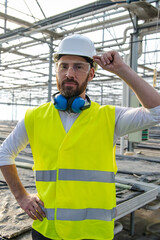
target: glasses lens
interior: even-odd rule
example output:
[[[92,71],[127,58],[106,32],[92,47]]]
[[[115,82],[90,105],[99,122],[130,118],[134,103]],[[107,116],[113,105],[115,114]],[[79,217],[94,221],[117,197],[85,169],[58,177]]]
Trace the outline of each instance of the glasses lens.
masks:
[[[89,63],[75,63],[73,66],[74,71],[77,72],[88,72],[89,70]]]
[[[56,72],[59,73],[66,73],[71,67],[75,73],[85,73],[89,72],[90,68],[90,64],[89,63],[79,62],[74,62],[76,63],[70,62],[59,62],[58,64],[57,62],[56,68]]]

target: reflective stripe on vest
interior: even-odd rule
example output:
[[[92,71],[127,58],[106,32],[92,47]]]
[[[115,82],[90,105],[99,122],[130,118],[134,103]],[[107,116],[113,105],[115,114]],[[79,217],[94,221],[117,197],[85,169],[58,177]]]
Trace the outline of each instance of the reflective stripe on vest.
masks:
[[[59,180],[70,181],[85,181],[92,182],[90,181],[98,182],[115,183],[115,176],[114,172],[103,171],[91,170],[87,170],[69,169],[59,169]],[[50,170],[46,171],[36,171],[36,181],[42,181],[46,182],[50,181],[51,182],[55,182],[56,180],[56,170]]]
[[[113,218],[115,218],[115,208],[111,209],[112,210],[90,208],[84,209],[63,209],[59,208],[61,209],[57,209],[57,218],[58,220],[71,221],[80,221],[88,219],[92,219],[108,221],[112,221]]]
[[[70,209],[58,208],[57,211],[57,220],[68,221],[82,221],[87,219],[94,220],[92,219],[107,221],[113,221],[111,220],[115,218],[116,211],[116,208],[110,209],[112,210],[102,209],[89,208],[85,209]],[[54,215],[55,217],[55,209],[45,208],[41,206],[42,210],[45,212],[47,220],[55,220]]]
[[[35,171],[36,182],[37,181],[51,182],[55,182],[56,180],[56,175],[57,171],[55,170],[48,170],[50,171],[46,170],[48,171]]]
[[[55,209],[49,208],[45,208],[41,205],[40,204],[41,209],[45,212],[46,218],[49,220],[54,220],[55,213]]]

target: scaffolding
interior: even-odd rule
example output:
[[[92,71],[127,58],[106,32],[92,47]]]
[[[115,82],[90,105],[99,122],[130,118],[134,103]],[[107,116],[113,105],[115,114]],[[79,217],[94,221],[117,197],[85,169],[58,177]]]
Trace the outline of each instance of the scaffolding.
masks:
[[[17,112],[20,106],[36,106],[51,100],[51,95],[57,91],[56,84],[56,80],[52,56],[62,38],[70,34],[77,33],[85,35],[93,40],[98,54],[100,54],[111,49],[117,50],[125,61],[130,65],[149,83],[153,85],[153,77],[156,81],[155,87],[160,90],[159,79],[160,81],[160,61],[159,57],[160,47],[160,32],[159,1],[155,0],[137,1],[138,0],[126,1],[102,1],[96,1],[80,7],[63,12],[53,16],[48,16],[41,5],[42,1],[35,1],[37,9],[41,12],[41,19],[37,15],[32,13],[30,1],[20,1],[24,3],[25,7],[22,12],[20,3],[14,8],[10,3],[14,1],[1,0],[0,5],[3,10],[0,14],[0,104],[12,107],[12,117],[14,121],[17,116]],[[123,92],[124,87],[122,81],[116,76],[99,68],[94,79],[88,85],[88,95],[95,101],[101,104],[128,105],[129,101],[124,103],[124,99],[127,99],[126,93]]]

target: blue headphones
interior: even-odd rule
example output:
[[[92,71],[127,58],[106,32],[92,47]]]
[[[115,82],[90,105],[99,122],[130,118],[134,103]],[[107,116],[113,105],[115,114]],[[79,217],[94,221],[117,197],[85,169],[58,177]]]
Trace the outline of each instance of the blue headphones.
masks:
[[[53,100],[55,108],[59,110],[66,111],[64,110],[70,111],[75,113],[79,113],[83,110],[87,109],[91,106],[91,102],[89,97],[86,95],[87,102],[82,98],[80,96],[76,96],[68,98],[67,98],[62,95],[58,93],[60,92],[56,92],[52,97],[53,97]]]

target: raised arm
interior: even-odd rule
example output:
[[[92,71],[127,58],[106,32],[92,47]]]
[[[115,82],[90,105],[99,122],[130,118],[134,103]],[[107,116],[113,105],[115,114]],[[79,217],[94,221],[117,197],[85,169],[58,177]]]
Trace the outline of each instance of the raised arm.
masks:
[[[101,56],[94,56],[94,61],[104,69],[117,75],[118,76],[127,83],[130,88],[134,91],[138,98],[140,102],[144,107],[149,109],[152,108],[156,107],[160,105],[160,96],[158,92],[143,79],[131,68],[126,64],[123,61],[117,51],[110,51],[105,53]]]

